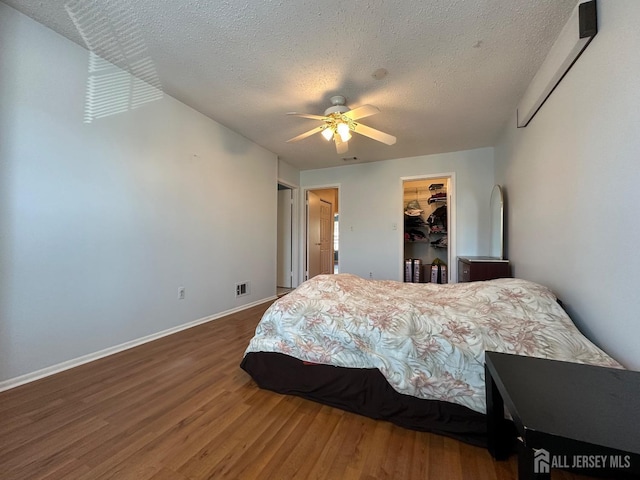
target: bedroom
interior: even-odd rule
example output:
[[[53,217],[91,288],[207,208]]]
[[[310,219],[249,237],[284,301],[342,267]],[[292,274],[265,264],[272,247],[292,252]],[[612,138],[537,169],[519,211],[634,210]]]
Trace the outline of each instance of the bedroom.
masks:
[[[637,89],[638,65],[632,60],[640,45],[634,20],[640,15],[636,1],[616,2],[600,2],[601,33],[527,129],[506,128],[495,144],[483,148],[342,167],[299,171],[264,149],[170,98],[118,118],[87,126],[75,120],[83,115],[87,52],[2,5],[1,54],[2,67],[1,158],[2,286],[0,352],[0,381],[4,387],[16,379],[50,368],[193,322],[271,298],[275,291],[275,182],[279,178],[304,187],[341,184],[341,223],[355,226],[354,236],[341,229],[341,269],[368,276],[374,256],[376,278],[396,277],[400,256],[378,256],[377,252],[395,252],[395,237],[390,238],[400,186],[398,178],[405,176],[456,171],[458,184],[504,184],[508,193],[508,253],[516,275],[544,283],[557,292],[584,333],[629,368],[640,369],[636,343],[640,336],[638,286],[640,227],[637,220],[640,109]],[[466,254],[480,253],[480,226],[475,223],[479,192],[463,207],[471,222],[460,226],[458,252]],[[376,192],[376,218],[355,217],[370,205],[371,192]],[[232,294],[236,283],[250,281],[250,295],[238,299]],[[259,242],[238,225],[249,219],[251,231],[260,231]],[[364,249],[361,233],[373,230]],[[185,286],[185,300],[177,302],[177,291]],[[273,196],[273,204],[262,201]]]

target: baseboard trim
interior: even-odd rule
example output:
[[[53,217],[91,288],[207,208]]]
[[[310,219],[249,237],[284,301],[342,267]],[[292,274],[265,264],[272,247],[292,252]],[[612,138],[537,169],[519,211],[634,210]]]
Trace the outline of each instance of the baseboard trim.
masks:
[[[254,307],[267,302],[275,300],[278,296],[273,296],[260,300],[193,321],[133,340],[70,360],[26,374],[6,380],[0,382],[0,392],[8,390],[58,373],[120,352],[196,326]]]

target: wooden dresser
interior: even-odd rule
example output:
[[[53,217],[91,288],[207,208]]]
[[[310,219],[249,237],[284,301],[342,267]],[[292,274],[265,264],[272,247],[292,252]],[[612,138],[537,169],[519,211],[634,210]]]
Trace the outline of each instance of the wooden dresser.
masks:
[[[458,257],[458,282],[466,282],[488,280],[499,278],[511,277],[509,260],[504,260],[496,257],[478,256],[471,256],[469,257]]]

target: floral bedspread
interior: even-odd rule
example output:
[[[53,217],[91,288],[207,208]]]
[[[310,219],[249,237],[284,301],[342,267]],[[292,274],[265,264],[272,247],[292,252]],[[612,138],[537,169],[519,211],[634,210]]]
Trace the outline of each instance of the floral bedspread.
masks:
[[[280,352],[304,361],[347,367],[379,369],[396,391],[416,397],[449,401],[485,414],[484,354],[486,350],[613,367],[622,367],[581,334],[547,288],[521,279],[501,279],[489,281],[439,285],[367,280],[351,274],[319,275],[302,284],[294,291],[279,299],[266,311],[246,352]]]

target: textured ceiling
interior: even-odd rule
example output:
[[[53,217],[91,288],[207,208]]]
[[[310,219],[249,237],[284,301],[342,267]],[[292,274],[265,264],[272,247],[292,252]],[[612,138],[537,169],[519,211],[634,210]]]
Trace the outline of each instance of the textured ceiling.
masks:
[[[502,127],[512,118],[516,105],[578,0],[323,0],[181,1],[169,0],[103,1],[80,0],[4,0],[8,4],[81,45],[85,45],[64,4],[77,9],[110,6],[119,11],[135,28],[148,50],[163,91],[278,155],[281,159],[303,170],[346,164],[342,157],[354,157],[363,162],[462,150],[493,145]],[[345,95],[351,109],[363,104],[376,105],[382,112],[361,122],[397,136],[397,143],[391,147],[355,134],[347,154],[341,155],[318,134],[291,145],[286,140],[320,124],[316,121],[284,115],[291,111],[322,114],[335,94]],[[379,81],[372,74],[381,67],[389,73]]]

